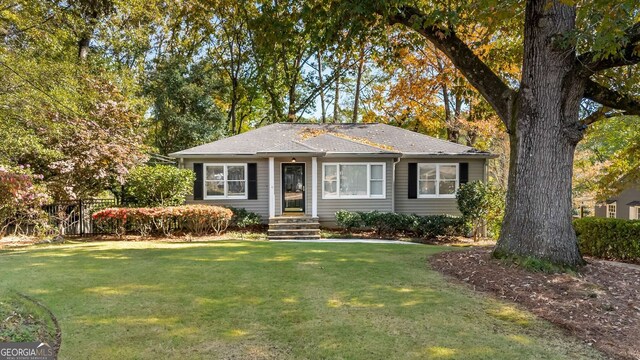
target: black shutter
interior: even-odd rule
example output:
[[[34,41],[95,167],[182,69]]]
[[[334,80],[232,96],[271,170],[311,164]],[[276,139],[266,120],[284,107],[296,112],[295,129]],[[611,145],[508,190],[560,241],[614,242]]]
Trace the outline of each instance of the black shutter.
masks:
[[[204,181],[203,180],[203,163],[193,163],[193,169],[195,173],[195,178],[193,192],[193,196],[194,200],[203,200]]]
[[[408,163],[408,198],[411,199],[416,199],[417,197],[418,178],[417,163]]]
[[[258,199],[257,184],[257,163],[247,163],[247,169],[248,175],[247,173],[248,183],[248,200],[254,200]]]
[[[469,179],[468,170],[469,172],[469,164],[467,163],[460,163],[459,166],[459,174],[460,178],[459,181],[460,185],[468,183]]]

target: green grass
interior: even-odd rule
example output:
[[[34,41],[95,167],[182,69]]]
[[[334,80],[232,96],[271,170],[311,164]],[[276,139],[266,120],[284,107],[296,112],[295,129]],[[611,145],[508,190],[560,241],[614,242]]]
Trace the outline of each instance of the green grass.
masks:
[[[429,270],[426,257],[444,249],[431,246],[367,244],[235,242],[206,243],[106,242],[42,246],[2,252],[0,256],[0,289],[19,291],[37,298],[55,313],[62,327],[61,359],[199,359],[233,358],[238,359],[420,359],[427,358],[448,359],[559,359],[598,358],[599,354],[563,334],[549,324],[511,306],[475,294],[463,287],[449,284],[436,272]]]

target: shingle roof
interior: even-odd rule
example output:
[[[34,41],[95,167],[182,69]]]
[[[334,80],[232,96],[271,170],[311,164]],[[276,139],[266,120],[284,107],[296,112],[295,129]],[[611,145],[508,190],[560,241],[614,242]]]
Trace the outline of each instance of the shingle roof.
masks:
[[[316,152],[366,154],[443,155],[471,155],[481,157],[488,157],[492,154],[463,145],[439,139],[397,127],[379,123],[357,124],[319,124],[297,123],[277,123],[246,132],[241,134],[171,154],[174,157],[182,157],[190,155],[253,155],[258,153],[277,152]]]

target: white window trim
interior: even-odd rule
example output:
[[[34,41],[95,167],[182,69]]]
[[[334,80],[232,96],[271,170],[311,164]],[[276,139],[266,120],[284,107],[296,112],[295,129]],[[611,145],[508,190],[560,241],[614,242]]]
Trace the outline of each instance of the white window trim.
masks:
[[[640,206],[630,206],[629,209],[629,216],[630,220],[640,220]]]
[[[321,188],[322,194],[322,199],[386,199],[386,180],[387,176],[386,169],[386,163],[382,162],[326,162],[322,164],[322,179],[321,177],[322,184]],[[367,195],[340,195],[340,165],[367,165]],[[337,195],[325,195],[325,168],[327,165],[332,166],[337,166],[337,172],[336,187]],[[382,189],[383,191],[381,195],[371,195],[371,165],[381,165],[383,174],[382,183]]]
[[[247,170],[248,164],[246,163],[204,163],[203,166],[203,188],[204,200],[234,199],[248,199],[248,174]],[[212,180],[207,180],[206,176],[207,172],[207,166],[222,166],[224,174],[224,195],[214,195],[216,196],[207,195],[207,189],[206,187],[207,181],[214,181]],[[244,166],[244,171],[245,193],[241,196],[228,196],[228,166]]]
[[[417,188],[418,198],[455,198],[459,187],[460,176],[459,163],[418,163],[417,166],[417,185],[416,183]],[[436,194],[420,194],[420,167],[429,165],[427,166],[431,166],[436,165],[436,181],[435,186]],[[452,194],[439,194],[440,170],[440,166],[456,166],[455,192]]]
[[[617,214],[617,204],[618,203],[614,202],[610,204],[607,204],[606,211],[606,217],[608,218],[616,218]],[[613,211],[614,215],[613,217],[610,216],[610,207],[613,207]]]

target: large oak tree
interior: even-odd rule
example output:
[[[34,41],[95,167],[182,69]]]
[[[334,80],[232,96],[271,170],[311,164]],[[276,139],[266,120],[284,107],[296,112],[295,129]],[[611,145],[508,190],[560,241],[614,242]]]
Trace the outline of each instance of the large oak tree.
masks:
[[[640,61],[640,26],[638,10],[631,1],[578,3],[574,0],[531,0],[524,1],[429,1],[417,3],[402,1],[335,2],[335,10],[343,24],[347,19],[369,25],[400,24],[419,33],[450,59],[454,65],[490,104],[505,125],[510,138],[510,165],[505,217],[501,234],[495,251],[495,255],[532,257],[574,267],[583,263],[571,221],[572,170],[576,145],[582,138],[585,130],[598,116],[581,117],[581,107],[586,102],[597,103],[608,109],[617,109],[627,114],[640,114],[640,101],[618,90],[633,87],[607,84],[602,80],[615,78],[619,67],[632,66]],[[473,50],[473,44],[466,42],[457,29],[481,21],[497,28],[494,35],[497,40],[507,32],[519,31],[521,36],[521,75],[519,79],[509,79],[495,72]]]

